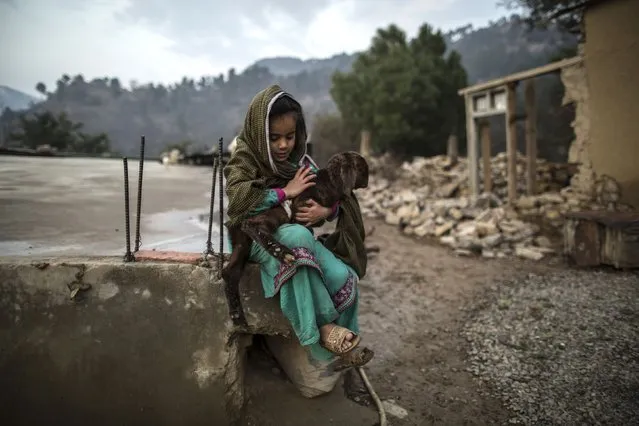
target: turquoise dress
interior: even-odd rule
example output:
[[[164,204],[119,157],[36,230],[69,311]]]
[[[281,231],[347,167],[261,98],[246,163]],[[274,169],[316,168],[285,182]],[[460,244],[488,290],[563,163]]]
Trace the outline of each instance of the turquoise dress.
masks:
[[[358,312],[358,277],[354,270],[340,260],[320,242],[316,240],[310,230],[300,224],[287,224],[280,227],[274,237],[294,252],[297,259],[290,265],[282,264],[259,245],[253,243],[250,256],[251,260],[260,264],[263,290],[266,298],[274,297],[279,293],[281,310],[290,323],[301,344],[309,349],[312,356],[319,360],[330,360],[334,355],[321,346],[319,327],[329,323],[335,323],[359,335]],[[277,192],[272,190],[266,190],[263,202],[250,214],[256,214],[278,205],[280,201]]]

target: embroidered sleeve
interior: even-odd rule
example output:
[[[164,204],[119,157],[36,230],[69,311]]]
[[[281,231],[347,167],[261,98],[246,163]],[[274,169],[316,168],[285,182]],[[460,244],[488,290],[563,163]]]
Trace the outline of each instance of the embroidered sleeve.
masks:
[[[280,204],[286,200],[286,194],[282,188],[275,188],[274,190],[276,193],[278,198],[278,202],[276,203]]]
[[[317,173],[318,171],[318,170],[314,165],[314,164],[306,159],[303,164],[308,167],[310,167],[310,168],[313,173]]]

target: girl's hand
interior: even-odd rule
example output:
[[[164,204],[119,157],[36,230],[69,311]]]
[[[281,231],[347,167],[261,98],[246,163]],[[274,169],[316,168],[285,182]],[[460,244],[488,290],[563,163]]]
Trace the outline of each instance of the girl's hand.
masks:
[[[313,200],[311,199],[306,202],[306,206],[301,207],[298,211],[295,218],[297,221],[303,223],[307,225],[312,225],[316,223],[329,217],[332,213],[332,209],[327,207],[322,206]]]
[[[283,190],[286,195],[286,199],[291,199],[296,197],[305,190],[310,187],[316,184],[311,180],[315,179],[316,175],[312,173],[310,167],[300,167],[297,171],[293,179],[291,179]]]

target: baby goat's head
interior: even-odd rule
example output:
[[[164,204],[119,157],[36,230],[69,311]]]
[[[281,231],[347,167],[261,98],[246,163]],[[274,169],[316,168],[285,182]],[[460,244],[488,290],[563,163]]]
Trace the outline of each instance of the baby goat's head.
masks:
[[[333,155],[329,160],[326,168],[332,183],[345,194],[349,194],[352,190],[368,187],[369,171],[368,164],[364,157],[358,153],[353,151],[348,151]]]

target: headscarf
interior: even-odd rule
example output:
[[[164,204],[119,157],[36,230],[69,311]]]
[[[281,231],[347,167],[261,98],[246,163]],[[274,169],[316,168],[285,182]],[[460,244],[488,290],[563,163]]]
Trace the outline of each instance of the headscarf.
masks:
[[[227,213],[229,218],[227,225],[232,226],[238,224],[242,220],[263,201],[265,189],[276,186],[282,187],[293,178],[299,166],[306,156],[306,142],[307,134],[303,120],[297,120],[301,124],[296,131],[296,142],[288,161],[275,161],[270,152],[269,135],[269,114],[274,102],[282,96],[286,96],[294,101],[293,97],[286,93],[278,85],[272,85],[258,93],[251,102],[246,116],[243,128],[236,141],[236,147],[224,170],[226,181],[226,190],[229,204]]]

